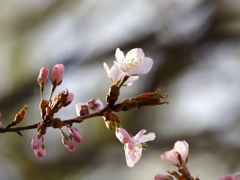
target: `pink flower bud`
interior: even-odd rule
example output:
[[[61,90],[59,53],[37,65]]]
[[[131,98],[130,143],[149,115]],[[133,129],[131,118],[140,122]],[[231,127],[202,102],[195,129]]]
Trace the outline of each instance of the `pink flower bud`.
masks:
[[[42,144],[41,146],[36,149],[34,149],[34,152],[37,157],[41,158],[45,156],[46,154],[46,147]]]
[[[156,174],[154,178],[154,180],[172,180],[174,179],[170,176],[161,174]]]
[[[37,149],[42,145],[43,141],[43,136],[39,133],[35,136],[34,136],[31,142],[31,145],[33,149]]]
[[[49,69],[45,67],[44,67],[40,69],[40,72],[38,77],[37,80],[40,86],[44,86],[47,82],[49,73]]]
[[[73,100],[74,98],[74,94],[72,93],[68,93],[67,99],[63,104],[64,108],[65,107],[70,104]]]
[[[68,150],[73,151],[75,150],[75,146],[70,137],[68,136],[63,132],[62,133],[62,141],[64,145]]]
[[[117,128],[115,132],[116,136],[120,141],[120,142],[124,144],[124,143],[128,143],[130,139],[130,135],[129,134],[124,128],[120,127],[118,128]]]
[[[2,127],[2,123],[0,121],[0,129]]]
[[[185,163],[187,163],[188,154],[189,148],[188,143],[185,141],[178,141],[174,144],[174,148],[171,150],[166,152],[162,155],[161,156],[161,157],[163,161],[174,165],[179,164],[180,164],[178,157],[179,154],[184,162]]]
[[[63,64],[57,64],[53,67],[52,72],[52,76],[51,78],[52,84],[56,86],[61,84],[64,73],[65,68]]]
[[[80,143],[82,141],[82,137],[79,131],[74,127],[70,127],[69,130],[71,136],[76,142]]]

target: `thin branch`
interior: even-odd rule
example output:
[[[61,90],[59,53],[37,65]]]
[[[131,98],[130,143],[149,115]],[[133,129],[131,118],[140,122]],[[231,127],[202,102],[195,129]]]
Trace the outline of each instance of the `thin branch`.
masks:
[[[84,120],[94,117],[101,116],[106,112],[111,110],[107,105],[105,108],[97,112],[90,114],[82,116],[79,116],[75,118],[71,119],[63,120],[62,122],[66,124],[80,123]],[[2,128],[0,128],[0,133],[12,132],[16,132],[19,133],[21,131],[33,129],[36,129],[40,123],[41,122],[34,124],[20,127]],[[50,127],[51,126],[49,122],[48,127]]]

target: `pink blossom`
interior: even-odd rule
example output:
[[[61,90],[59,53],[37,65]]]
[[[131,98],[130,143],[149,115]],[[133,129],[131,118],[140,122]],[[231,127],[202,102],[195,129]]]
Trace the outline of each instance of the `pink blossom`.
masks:
[[[33,149],[37,149],[42,145],[43,141],[43,136],[39,133],[35,136],[34,136],[31,142],[31,145]]]
[[[237,173],[233,174],[235,175],[227,175],[219,179],[220,180],[240,180],[240,172]]]
[[[0,129],[2,127],[2,123],[0,121]]]
[[[162,155],[161,156],[162,160],[165,162],[175,165],[180,165],[179,159],[178,158],[178,154],[179,154],[184,162],[185,163],[187,163],[189,147],[187,142],[185,141],[178,141],[174,144],[174,148],[171,150],[166,152]]]
[[[76,114],[79,116],[85,115],[89,114],[90,110],[87,104],[85,103],[77,103],[75,108],[76,110]]]
[[[174,179],[170,176],[161,174],[156,174],[154,178],[154,180],[172,180]]]
[[[138,161],[140,158],[142,154],[142,150],[145,145],[146,147],[146,142],[151,141],[155,139],[155,133],[152,132],[145,135],[146,130],[144,129],[140,131],[135,135],[136,136],[130,138],[128,142],[124,144],[125,155],[127,164],[129,167],[133,167]]]
[[[89,109],[93,110],[94,111],[99,111],[103,109],[104,107],[103,102],[101,100],[97,99],[92,99],[87,102]]]
[[[76,142],[80,143],[82,141],[82,137],[79,131],[74,127],[70,127],[69,130],[71,136]]]
[[[62,134],[62,141],[64,145],[68,150],[73,151],[75,150],[75,146],[73,142],[69,136],[67,136],[64,132],[60,133]]]
[[[45,156],[46,154],[46,148],[43,144],[36,149],[34,149],[34,152],[37,157],[41,158]]]
[[[44,86],[47,82],[48,81],[49,69],[45,67],[44,67],[40,69],[40,72],[38,77],[37,80],[39,84],[40,85]]]
[[[116,128],[115,135],[116,133],[116,137],[120,140],[120,142],[124,144],[129,142],[130,138],[130,135],[129,134],[124,128],[120,127],[118,128]]]
[[[153,64],[153,60],[151,58],[145,57],[143,50],[141,48],[137,48],[130,50],[124,57],[124,53],[118,48],[116,50],[115,56],[117,61],[115,61],[115,65],[125,73],[126,75],[131,76],[148,73],[151,69]]]
[[[57,64],[53,67],[52,71],[52,75],[51,80],[53,85],[57,85],[56,86],[61,84],[63,77],[65,68],[63,64]]]
[[[125,76],[126,76],[125,72],[124,72],[114,64],[110,70],[108,66],[105,62],[103,65],[104,65],[105,71],[106,71],[111,82],[116,85],[120,85],[120,84]],[[131,76],[124,82],[123,86],[129,86],[140,77],[136,76]]]

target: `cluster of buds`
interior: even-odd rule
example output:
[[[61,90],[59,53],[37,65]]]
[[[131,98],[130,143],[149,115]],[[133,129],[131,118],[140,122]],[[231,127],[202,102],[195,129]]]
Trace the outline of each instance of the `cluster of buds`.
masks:
[[[82,142],[82,137],[80,133],[73,125],[73,123],[79,123],[86,119],[97,116],[101,116],[109,130],[115,130],[116,136],[124,146],[125,155],[127,164],[129,167],[133,167],[139,160],[142,154],[142,152],[147,146],[146,142],[155,140],[155,133],[152,132],[147,134],[145,129],[141,130],[134,136],[127,132],[123,127],[118,116],[112,112],[138,110],[143,107],[147,107],[165,104],[169,103],[160,101],[168,97],[161,94],[162,87],[158,89],[154,92],[144,93],[132,98],[127,98],[117,103],[120,93],[120,88],[123,86],[129,86],[138,79],[140,74],[146,74],[152,69],[153,61],[150,57],[145,57],[144,52],[139,48],[132,49],[125,55],[118,47],[115,54],[116,60],[110,69],[105,62],[103,65],[112,84],[106,97],[106,106],[104,107],[103,103],[98,99],[92,99],[84,103],[80,103],[76,104],[76,112],[78,117],[68,120],[62,120],[59,118],[54,116],[62,107],[66,107],[73,101],[74,95],[67,90],[62,91],[53,96],[56,87],[62,83],[65,69],[64,64],[58,64],[53,67],[51,77],[51,85],[52,83],[50,94],[48,99],[44,99],[44,90],[49,78],[49,69],[45,67],[41,68],[37,81],[40,87],[40,95],[41,99],[39,107],[42,119],[40,123],[36,124],[38,133],[33,137],[31,144],[36,156],[40,158],[44,157],[46,153],[46,148],[43,143],[47,128],[51,127],[57,129],[59,129],[62,137],[62,142],[69,151],[75,151],[75,146],[74,141],[78,143]],[[27,106],[25,106],[16,116],[14,120],[6,127],[10,128],[19,123],[25,117]],[[66,134],[62,129],[63,125],[69,129],[69,134]]]
[[[65,68],[63,64],[57,64],[53,67],[52,72],[51,81],[52,85],[50,94],[48,100],[44,99],[44,87],[48,80],[49,73],[49,69],[45,67],[41,69],[37,80],[40,86],[41,101],[39,107],[42,119],[38,126],[38,132],[36,136],[32,140],[32,147],[37,157],[41,158],[45,156],[46,152],[46,148],[43,144],[43,135],[46,134],[47,127],[51,126],[51,127],[59,129],[61,133],[62,137],[62,141],[65,147],[71,151],[75,151],[75,146],[71,139],[73,139],[77,142],[81,142],[82,137],[77,129],[62,122],[60,118],[54,118],[54,114],[58,112],[61,108],[69,105],[73,101],[74,95],[67,90],[66,91],[62,91],[56,95],[52,100],[52,96],[57,86],[61,84],[63,77]],[[66,135],[61,128],[66,125],[69,129],[70,135]]]

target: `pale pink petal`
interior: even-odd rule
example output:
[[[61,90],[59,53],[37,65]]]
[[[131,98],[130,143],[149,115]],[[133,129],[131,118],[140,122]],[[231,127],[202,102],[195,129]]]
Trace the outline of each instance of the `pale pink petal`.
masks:
[[[236,180],[232,178],[234,177],[231,175],[227,175],[223,177],[218,180]]]
[[[151,69],[153,64],[153,60],[151,58],[145,57],[144,52],[143,53],[142,49],[138,48],[133,49],[128,52],[124,58],[124,56],[123,52],[118,48],[115,55],[117,60],[117,62],[115,62],[115,65],[123,71],[126,75],[131,76],[137,75],[140,74],[144,74],[148,73]]]
[[[143,129],[139,131],[134,137],[135,141],[138,142],[139,140],[143,135],[146,131],[147,130]]]
[[[143,143],[150,141],[153,141],[156,137],[155,133],[151,132],[152,133],[149,133],[145,135],[145,134],[141,136],[138,140],[138,142]]]
[[[185,163],[187,162],[188,153],[189,149],[188,143],[185,141],[177,141],[174,146],[174,150],[180,154]]]
[[[116,136],[120,141],[120,142],[124,144],[124,143],[128,143],[130,138],[130,135],[129,134],[124,128],[120,127],[118,128],[117,128],[115,132]]]
[[[236,173],[233,175],[233,180],[240,180],[240,172]]]
[[[164,162],[172,164],[179,164],[179,161],[177,157],[179,155],[173,150],[172,150],[165,152],[162,156],[161,154],[161,158]]]
[[[154,180],[172,180],[174,179],[170,176],[161,174],[156,174],[154,178]]]
[[[129,167],[133,167],[135,164],[136,163],[138,162],[142,154],[142,147],[136,146],[133,151],[129,150],[126,146],[125,149],[125,155],[127,164]]]

